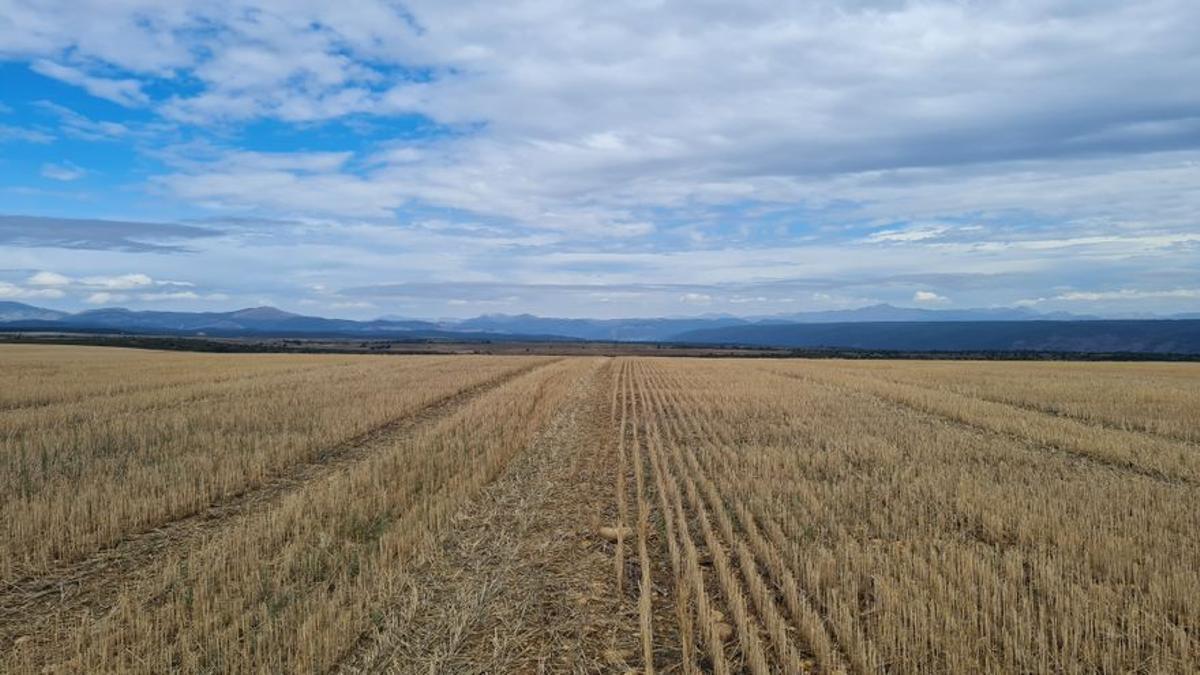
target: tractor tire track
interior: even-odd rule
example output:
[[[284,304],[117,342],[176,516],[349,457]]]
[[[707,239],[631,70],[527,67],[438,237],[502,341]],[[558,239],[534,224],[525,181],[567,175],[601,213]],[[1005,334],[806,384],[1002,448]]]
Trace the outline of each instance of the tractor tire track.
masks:
[[[639,641],[630,624],[637,620],[623,595],[616,594],[612,570],[612,543],[598,536],[600,505],[606,505],[614,516],[611,476],[617,464],[615,444],[611,443],[610,392],[620,364],[607,359],[582,376],[544,429],[511,461],[502,474],[460,510],[449,529],[439,537],[432,552],[419,558],[381,619],[331,671],[335,673],[526,672],[605,672],[613,668],[615,656],[633,658]]]

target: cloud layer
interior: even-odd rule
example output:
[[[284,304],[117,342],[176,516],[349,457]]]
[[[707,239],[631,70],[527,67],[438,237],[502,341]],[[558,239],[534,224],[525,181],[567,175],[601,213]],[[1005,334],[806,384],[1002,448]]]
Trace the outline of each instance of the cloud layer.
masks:
[[[215,236],[218,232],[197,225],[26,216],[0,214],[0,245],[16,247],[51,247],[72,249],[121,251],[145,253],[150,252],[180,252],[188,250],[181,242]],[[56,180],[67,179],[59,176]]]
[[[0,142],[46,143],[53,137],[134,147],[154,167],[128,179],[142,192],[214,218],[208,225],[73,226],[0,219],[0,240],[13,245],[149,253],[190,249],[197,279],[211,274],[201,267],[232,266],[246,297],[284,297],[348,310],[368,288],[421,289],[422,296],[378,294],[362,312],[470,313],[484,310],[601,313],[756,311],[886,300],[940,306],[1035,303],[1044,308],[1131,306],[1136,299],[1162,311],[1193,307],[1186,279],[1200,271],[1200,105],[1200,45],[1189,28],[1200,24],[1200,5],[1187,0],[974,2],[877,0],[801,3],[519,2],[498,10],[494,3],[241,1],[159,3],[146,0],[0,2],[0,55],[45,78],[77,88],[109,107],[80,111],[46,98],[28,101],[57,126],[0,125]],[[91,166],[63,156],[42,166],[41,175],[59,182],[88,183]],[[579,309],[592,291],[626,299],[621,309],[597,298],[596,312]],[[54,261],[9,260],[12,270]]]

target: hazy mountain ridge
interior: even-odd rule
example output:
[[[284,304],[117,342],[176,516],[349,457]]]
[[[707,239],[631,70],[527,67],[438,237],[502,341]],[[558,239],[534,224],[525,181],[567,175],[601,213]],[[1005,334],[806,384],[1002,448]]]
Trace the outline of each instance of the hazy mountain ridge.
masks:
[[[137,311],[121,308],[101,308],[72,314],[15,302],[0,302],[0,327],[6,330],[95,331],[184,335],[360,338],[365,339],[514,340],[568,340],[654,342],[809,348],[835,348],[906,351],[1022,351],[1200,353],[1200,320],[1131,319],[1109,320],[1066,314],[1043,315],[1025,308],[942,310],[875,305],[863,308],[756,317],[713,316],[682,318],[576,319],[515,315],[486,315],[468,319],[431,321],[387,317],[366,321],[300,315],[270,307],[255,307],[223,312]]]
[[[1064,312],[1040,313],[1026,307],[950,309],[935,309],[912,307],[901,307],[883,303],[852,309],[818,311],[760,317],[760,323],[838,323],[871,322],[962,321],[1007,321],[1100,319],[1091,315],[1080,315]]]
[[[514,334],[537,333],[562,335],[581,339],[605,341],[662,341],[671,339],[676,334],[699,329],[749,324],[749,320],[737,318],[642,318],[620,319],[567,319],[540,317],[532,315],[486,315],[469,319],[441,323],[444,328],[456,330],[483,331]]]
[[[782,325],[799,323],[932,322],[985,321],[1085,320],[1099,317],[1061,312],[1042,314],[1027,308],[933,309],[893,306],[886,303],[846,310],[831,310],[748,317],[719,316],[679,318],[567,319],[540,317],[533,315],[486,315],[464,320],[441,322],[442,327],[460,330],[485,330],[502,333],[535,332],[566,335],[592,340],[637,341],[667,341],[692,331],[737,326],[762,325]]]
[[[34,306],[18,302],[0,301],[0,322],[29,321],[56,321],[68,316],[69,313]]]
[[[1200,320],[1156,320],[990,321],[901,322],[755,325],[698,330],[676,336],[678,342],[699,344],[799,348],[830,348],[919,352],[954,351],[1004,352],[1022,351],[1037,352],[1200,354]]]
[[[186,335],[235,336],[249,335],[287,337],[336,337],[398,339],[462,339],[467,336],[461,331],[449,331],[434,323],[422,321],[383,320],[359,321],[300,315],[269,307],[248,308],[229,312],[197,312],[135,311],[123,308],[105,308],[70,314],[37,308],[19,303],[0,304],[0,327],[10,330],[54,330],[119,332]],[[469,336],[479,339],[513,339],[508,335],[494,335],[480,332]],[[545,340],[552,339],[572,339],[564,336],[522,335],[523,339]]]
[[[225,312],[136,311],[118,307],[87,310],[73,314],[14,302],[0,303],[0,323],[51,322],[61,327],[135,331],[139,330],[197,332],[308,333],[364,335],[402,331],[441,331],[476,334],[560,336],[566,338],[605,341],[666,341],[693,331],[737,326],[843,322],[1036,320],[1049,317],[1024,308],[944,310],[899,307],[883,304],[848,310],[836,310],[753,317],[718,316],[587,319],[542,317],[528,314],[515,315],[493,314],[470,318],[431,321],[388,316],[366,321],[335,319],[297,314],[271,307],[254,307]],[[1090,318],[1064,314],[1053,318]]]
[[[122,308],[110,308],[85,311],[62,318],[59,323],[85,327],[93,326],[114,329],[146,329],[191,331],[233,331],[242,330],[256,332],[281,331],[285,332],[362,333],[415,330],[437,330],[436,324],[418,321],[359,321],[308,316],[290,313],[270,307],[256,307],[227,312],[190,312],[134,311]]]

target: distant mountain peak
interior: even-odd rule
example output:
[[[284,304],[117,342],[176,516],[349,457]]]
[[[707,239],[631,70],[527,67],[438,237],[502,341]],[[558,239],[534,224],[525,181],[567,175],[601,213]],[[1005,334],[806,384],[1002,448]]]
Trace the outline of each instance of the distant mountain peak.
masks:
[[[18,302],[0,301],[0,321],[15,321],[30,320],[55,321],[70,315],[66,313],[34,306]]]
[[[810,311],[791,314],[780,314],[757,318],[773,323],[785,322],[808,323],[929,321],[981,321],[1046,319],[1081,319],[1094,317],[1077,316],[1061,311],[1052,317],[1042,315],[1026,307],[965,308],[959,309],[897,306],[885,302],[856,308]]]
[[[553,320],[558,320],[551,317],[542,317],[527,313],[518,314],[496,313],[486,313],[476,317],[476,319],[497,320],[504,320],[508,321],[517,320],[527,320],[549,318]]]
[[[274,307],[266,306],[259,306],[230,312],[229,316],[234,318],[256,320],[277,320],[297,317],[302,315],[294,314]]]
[[[132,314],[137,313],[133,310],[122,307],[113,306],[111,307],[100,307],[100,308],[84,310],[77,313],[76,316],[84,316],[98,314],[112,314],[117,313]]]

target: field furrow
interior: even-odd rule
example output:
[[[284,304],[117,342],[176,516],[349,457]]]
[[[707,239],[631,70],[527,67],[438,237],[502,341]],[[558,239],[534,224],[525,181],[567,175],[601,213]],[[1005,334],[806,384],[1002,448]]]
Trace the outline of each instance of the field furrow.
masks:
[[[691,534],[693,528],[685,503],[676,475],[671,468],[668,453],[664,446],[660,412],[656,407],[651,416],[653,421],[650,427],[651,449],[654,459],[655,480],[663,485],[669,507],[664,507],[682,543],[681,576],[677,577],[677,596],[684,599],[677,609],[681,640],[685,644],[690,643],[693,631],[697,631],[707,650],[706,670],[723,675],[730,672],[725,643],[729,635],[729,625],[723,622],[723,615],[714,605],[713,598],[707,590],[711,586],[702,570],[701,553]],[[686,657],[691,647],[681,647],[681,656],[684,660],[683,667],[686,672],[697,667]],[[695,605],[695,624],[692,623],[691,603]],[[703,559],[706,563],[709,557],[705,555]]]
[[[645,454],[642,450],[641,425],[645,423],[644,416],[640,415],[641,402],[636,371],[628,381],[624,392],[626,401],[632,412],[630,448],[635,479],[635,492],[638,510],[637,535],[640,577],[638,587],[639,629],[642,641],[643,671],[648,675],[654,674],[655,649],[653,619],[653,584],[648,543],[650,531],[650,502],[644,473]]]
[[[737,550],[740,543],[733,535],[731,530],[723,531],[724,539],[718,536],[711,524],[708,508],[715,506],[709,502],[708,507],[698,495],[695,477],[684,457],[690,454],[689,449],[681,449],[677,443],[671,443],[671,455],[667,463],[667,470],[681,477],[688,507],[700,525],[706,548],[713,562],[726,605],[732,613],[744,662],[751,671],[757,673],[768,672],[768,661],[765,653],[762,626],[747,606],[745,589],[741,578],[734,573],[734,566],[726,549]],[[672,419],[665,410],[657,408],[656,417]],[[792,656],[787,643],[779,648],[784,655]],[[798,664],[797,658],[794,662],[785,661],[781,664],[787,669]],[[723,506],[717,504],[717,519],[723,515]],[[747,574],[745,570],[741,570],[743,577]]]
[[[615,528],[615,573],[617,594],[623,593],[627,575],[626,566],[625,542],[632,530],[629,526],[627,501],[628,485],[627,433],[629,409],[626,393],[628,386],[628,363],[624,362],[615,384],[620,408],[620,420],[617,430],[616,442],[618,454],[618,463],[614,478],[618,518]]]
[[[734,541],[734,526],[723,505],[729,504],[735,513],[741,534],[737,546],[739,562],[760,614],[765,617],[776,653],[786,672],[796,672],[808,669],[809,665],[792,641],[787,620],[776,603],[776,597],[786,609],[791,622],[803,637],[807,647],[816,655],[823,670],[827,672],[847,672],[846,659],[827,629],[827,623],[800,588],[777,548],[762,535],[756,522],[735,490],[719,488],[712,476],[727,476],[737,469],[728,460],[729,440],[722,429],[714,429],[705,416],[681,416],[685,427],[679,430],[681,437],[693,439],[694,446],[705,450],[686,454],[689,468],[702,484],[710,506],[721,509],[719,521],[728,541]],[[662,382],[656,387],[676,410],[685,405],[678,393],[682,388],[679,384]],[[765,576],[759,572],[759,564],[765,571]]]

